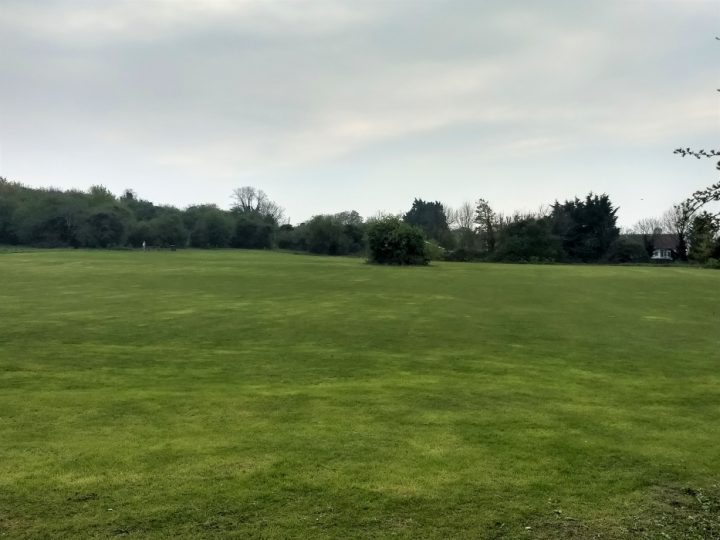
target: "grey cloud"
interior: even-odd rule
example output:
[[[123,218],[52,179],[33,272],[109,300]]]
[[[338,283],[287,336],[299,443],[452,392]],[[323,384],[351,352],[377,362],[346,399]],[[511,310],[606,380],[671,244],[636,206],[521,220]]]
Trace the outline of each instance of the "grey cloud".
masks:
[[[344,163],[353,178],[362,177],[361,170],[378,170],[376,160],[404,160],[416,150],[426,155],[432,143],[439,164],[454,158],[482,169],[486,159],[512,159],[516,156],[555,156],[556,170],[568,168],[563,153],[615,144],[654,146],[663,153],[680,138],[697,138],[714,130],[711,60],[717,49],[711,38],[718,11],[710,2],[639,2],[328,1],[167,1],[143,2],[5,2],[0,16],[0,31],[9,45],[0,53],[2,122],[0,126],[6,175],[45,179],[50,171],[37,163],[56,159],[66,167],[54,183],[83,186],[97,180],[80,175],[110,176],[111,183],[134,185],[125,173],[148,167],[149,191],[159,194],[168,182],[197,177],[226,190],[232,181],[267,180],[281,187],[316,171],[321,186],[333,181],[325,176],[334,163]],[[128,171],[108,172],[104,159],[117,153],[135,165]],[[398,196],[412,197],[415,178],[396,178]],[[313,207],[298,207],[294,213],[308,216],[336,203],[315,202]],[[87,149],[82,166],[72,159],[78,148]],[[522,182],[509,167],[508,174],[521,190]],[[452,197],[468,182],[460,179]],[[459,147],[469,156],[457,156]]]

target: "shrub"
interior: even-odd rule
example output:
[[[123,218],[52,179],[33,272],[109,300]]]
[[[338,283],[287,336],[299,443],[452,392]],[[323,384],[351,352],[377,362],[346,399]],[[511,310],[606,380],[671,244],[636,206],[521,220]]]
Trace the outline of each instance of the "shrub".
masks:
[[[302,237],[302,231],[298,228],[294,227],[290,224],[283,224],[278,228],[276,236],[277,245],[280,249],[291,250],[306,250],[306,243],[304,237]]]
[[[517,262],[540,261],[550,262],[563,259],[563,255],[560,238],[553,234],[551,221],[546,218],[518,217],[504,226],[499,235],[495,251],[492,256],[494,260],[506,262]]]
[[[346,255],[349,251],[349,239],[344,233],[344,225],[337,219],[333,216],[327,215],[319,215],[314,217],[305,225],[308,250],[313,253],[319,254],[336,255]]]
[[[200,248],[224,248],[229,246],[232,240],[234,232],[234,222],[231,214],[210,205],[204,205],[188,208],[185,212],[185,222],[186,226],[190,232],[189,239],[190,246]]]
[[[284,249],[293,249],[307,251],[318,254],[335,255],[345,255],[361,253],[365,251],[365,227],[362,219],[356,211],[347,211],[334,214],[316,215],[310,220],[299,225],[294,229],[290,226],[281,226],[278,237],[278,245]]]
[[[647,262],[649,259],[646,248],[642,242],[638,240],[624,236],[619,236],[611,245],[606,256],[607,261],[613,263],[630,263]]]
[[[124,216],[119,212],[112,208],[103,208],[94,211],[86,218],[84,222],[79,228],[77,236],[80,244],[85,247],[98,248],[106,248],[121,245],[124,243],[126,233]]]
[[[252,212],[246,212],[242,213],[238,213],[235,229],[235,233],[232,243],[233,247],[248,249],[268,249],[272,248],[276,223],[272,217]]]
[[[187,232],[185,228],[179,212],[172,210],[166,210],[148,222],[149,231],[152,238],[152,245],[163,247],[174,246],[186,246]]]
[[[401,265],[426,265],[430,261],[423,232],[418,228],[408,224],[395,217],[386,217],[374,221],[369,225],[368,234],[369,260],[375,263]]]

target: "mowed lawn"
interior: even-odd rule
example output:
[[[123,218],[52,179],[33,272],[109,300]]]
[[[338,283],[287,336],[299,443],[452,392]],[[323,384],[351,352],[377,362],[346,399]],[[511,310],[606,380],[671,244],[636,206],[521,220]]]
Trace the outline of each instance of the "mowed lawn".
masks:
[[[0,538],[387,538],[481,538],[638,537],[631,527],[674,489],[709,490],[720,481],[720,271],[683,268],[509,265],[437,263],[425,268],[377,267],[358,259],[237,251],[122,252],[42,251],[0,254]]]

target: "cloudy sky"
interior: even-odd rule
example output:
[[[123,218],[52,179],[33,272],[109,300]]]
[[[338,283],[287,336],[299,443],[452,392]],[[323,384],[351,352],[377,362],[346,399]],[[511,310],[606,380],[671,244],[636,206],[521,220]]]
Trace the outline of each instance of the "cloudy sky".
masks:
[[[182,206],[208,201],[227,208],[231,189],[245,184],[260,187],[285,208],[294,223],[315,214],[354,209],[367,216],[379,211],[405,211],[416,196],[452,205],[484,196],[500,211],[536,209],[540,204],[593,192],[608,192],[619,207],[622,226],[655,214],[717,179],[713,163],[674,156],[676,146],[717,147],[720,124],[720,41],[720,3],[716,0],[533,1],[493,0],[212,0],[54,1],[0,0],[0,175],[29,185],[82,188],[101,183],[117,193],[129,187],[152,201]]]

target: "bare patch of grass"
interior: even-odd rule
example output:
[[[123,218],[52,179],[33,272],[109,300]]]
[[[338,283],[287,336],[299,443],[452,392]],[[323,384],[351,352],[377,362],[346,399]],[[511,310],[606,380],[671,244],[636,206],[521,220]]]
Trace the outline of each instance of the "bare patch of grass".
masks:
[[[720,485],[714,484],[707,488],[679,487],[657,487],[649,494],[646,505],[634,515],[614,519],[613,517],[590,522],[567,516],[558,509],[549,516],[535,517],[527,527],[508,528],[506,532],[497,530],[490,534],[490,538],[502,539],[526,536],[535,540],[565,539],[588,540],[658,540],[662,539],[683,540],[720,540]]]

